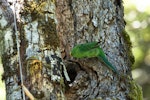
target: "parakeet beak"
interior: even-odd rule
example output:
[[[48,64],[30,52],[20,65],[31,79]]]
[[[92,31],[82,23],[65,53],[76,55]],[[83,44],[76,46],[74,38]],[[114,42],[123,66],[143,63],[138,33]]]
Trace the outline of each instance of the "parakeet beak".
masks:
[[[72,56],[72,52],[70,52],[71,57]]]

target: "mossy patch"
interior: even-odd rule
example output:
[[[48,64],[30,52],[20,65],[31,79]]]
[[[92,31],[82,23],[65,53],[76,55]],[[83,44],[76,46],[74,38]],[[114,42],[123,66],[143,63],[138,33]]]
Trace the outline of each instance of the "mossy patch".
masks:
[[[125,30],[123,30],[122,33],[124,39],[125,45],[127,49],[127,55],[129,58],[130,64],[132,67],[132,63],[133,65],[135,61],[132,51],[132,44],[129,36]]]
[[[133,80],[132,80],[129,82],[130,86],[130,91],[128,96],[129,98],[129,100],[143,100],[143,96],[142,87],[139,85]]]
[[[57,35],[56,28],[56,24],[54,20],[55,19],[48,18],[48,22],[45,21],[46,24],[44,24],[40,23],[38,27],[41,29],[44,34],[43,33],[44,40],[44,44],[45,42],[46,47],[49,47],[55,50],[56,50],[59,45],[59,37]]]

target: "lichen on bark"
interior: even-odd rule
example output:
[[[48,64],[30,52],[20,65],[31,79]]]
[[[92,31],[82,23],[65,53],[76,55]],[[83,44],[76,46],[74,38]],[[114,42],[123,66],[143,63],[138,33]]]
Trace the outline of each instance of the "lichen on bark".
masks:
[[[21,86],[23,86],[35,97],[33,98],[42,100],[51,99],[53,100],[58,99],[64,99],[64,78],[66,78],[61,75],[67,72],[63,71],[65,67],[61,58],[61,56],[59,48],[59,39],[57,35],[56,26],[56,18],[54,14],[55,12],[55,1],[37,1],[31,0],[33,1],[28,1],[24,2],[20,1],[15,2],[15,8],[17,7],[19,8],[14,10],[16,10],[17,21],[17,25],[20,44],[20,50],[21,60],[23,68],[23,85],[20,84],[20,79],[18,62],[18,58],[16,46],[16,38],[13,37],[14,33],[14,30],[11,30],[15,27],[13,26],[4,27],[8,25],[3,24],[3,26],[1,25],[3,29],[1,30],[4,32],[3,36],[6,41],[3,45],[4,46],[6,51],[3,54],[2,59],[4,64],[4,68],[5,72],[11,71],[9,73],[9,74],[4,73],[4,80],[6,80],[7,90],[7,98],[8,100],[21,99],[22,97]],[[6,22],[6,17],[5,15],[4,21]],[[13,91],[10,94],[9,91]],[[8,24],[9,22],[5,23]],[[4,8],[3,11],[5,11]],[[28,98],[28,96],[25,97]],[[13,90],[10,89],[12,88]]]
[[[31,67],[33,68],[37,68],[32,66],[36,65],[35,66],[40,64],[41,67],[37,69],[39,73],[36,73],[34,69],[28,70],[30,74],[31,76],[32,74],[32,79],[28,77],[26,84],[35,97],[35,98],[40,99],[46,99],[50,98],[53,99],[64,98],[63,95],[64,90],[63,83],[64,78],[62,76],[63,72],[63,68],[65,68],[61,59],[61,57],[59,47],[59,39],[57,35],[56,26],[56,21],[54,13],[55,9],[55,5],[53,4],[56,2],[48,1],[43,1],[35,2],[37,1],[32,1],[24,4],[24,8],[25,12],[22,13],[22,20],[23,32],[27,41],[26,58],[27,62],[31,66],[28,66],[31,69]],[[28,84],[27,85],[28,81],[33,83]],[[36,58],[34,59],[29,59],[31,58]],[[33,62],[36,61],[34,65]],[[28,65],[26,63],[25,66],[27,66]]]

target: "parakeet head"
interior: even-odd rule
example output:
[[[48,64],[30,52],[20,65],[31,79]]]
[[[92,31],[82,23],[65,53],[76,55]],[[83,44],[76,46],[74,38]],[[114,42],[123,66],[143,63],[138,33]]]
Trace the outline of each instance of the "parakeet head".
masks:
[[[80,52],[80,46],[78,45],[76,46],[71,50],[70,55],[73,57],[77,57],[77,59],[80,54],[79,50]]]

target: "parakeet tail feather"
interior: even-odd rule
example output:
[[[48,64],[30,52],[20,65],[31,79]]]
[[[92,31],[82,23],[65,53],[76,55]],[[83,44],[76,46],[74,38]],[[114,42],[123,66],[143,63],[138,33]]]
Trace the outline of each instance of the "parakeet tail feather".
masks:
[[[116,67],[111,64],[108,60],[108,59],[104,57],[98,56],[98,58],[104,62],[108,67],[116,73],[119,74],[119,73]]]

